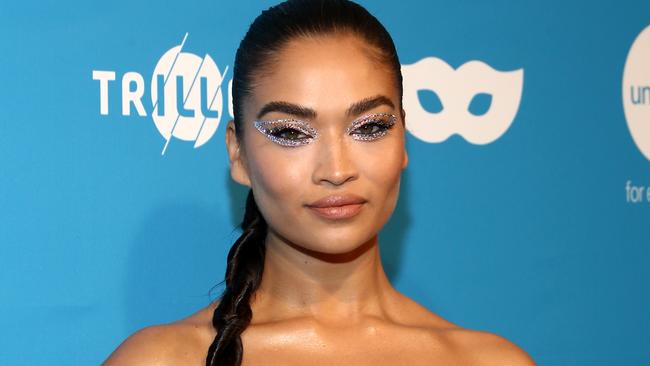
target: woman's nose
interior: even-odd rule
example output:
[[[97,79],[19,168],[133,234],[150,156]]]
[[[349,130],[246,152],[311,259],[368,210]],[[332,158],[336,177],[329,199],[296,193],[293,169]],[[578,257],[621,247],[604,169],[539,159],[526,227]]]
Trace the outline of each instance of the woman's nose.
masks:
[[[321,184],[325,183],[337,186],[341,185],[348,181],[354,180],[358,177],[358,173],[354,158],[351,153],[351,146],[344,136],[332,134],[327,135],[323,134],[317,143],[318,147],[316,162],[313,173],[313,180],[315,184]]]

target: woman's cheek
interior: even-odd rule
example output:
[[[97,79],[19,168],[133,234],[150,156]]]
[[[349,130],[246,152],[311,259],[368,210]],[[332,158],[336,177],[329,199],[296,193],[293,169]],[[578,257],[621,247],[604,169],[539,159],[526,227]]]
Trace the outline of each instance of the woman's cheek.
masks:
[[[362,160],[365,174],[376,187],[378,190],[390,191],[398,182],[401,173],[403,160],[403,153],[404,145],[395,139],[394,140],[386,141],[387,143],[381,145],[377,145],[377,149],[370,150]]]
[[[301,203],[295,201],[300,198],[299,187],[306,187],[309,183],[310,178],[305,169],[308,159],[300,155],[298,151],[285,151],[281,148],[260,150],[262,152],[254,157],[251,172],[255,191],[274,200],[282,200],[277,203]]]
[[[373,159],[368,158],[367,162],[364,166],[364,174],[368,180],[373,189],[377,207],[381,209],[376,212],[382,224],[387,221],[396,206],[399,190],[400,179],[402,170],[404,145],[396,142],[384,145],[381,154],[375,155]]]

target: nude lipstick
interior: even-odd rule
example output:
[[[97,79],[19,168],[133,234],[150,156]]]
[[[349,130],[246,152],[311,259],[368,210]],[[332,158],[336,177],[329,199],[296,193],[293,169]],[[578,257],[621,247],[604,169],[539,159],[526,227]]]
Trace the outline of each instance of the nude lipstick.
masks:
[[[366,200],[358,196],[350,194],[346,194],[342,195],[333,195],[325,197],[306,205],[310,210],[319,216],[327,219],[334,220],[345,219],[350,218],[358,214]]]

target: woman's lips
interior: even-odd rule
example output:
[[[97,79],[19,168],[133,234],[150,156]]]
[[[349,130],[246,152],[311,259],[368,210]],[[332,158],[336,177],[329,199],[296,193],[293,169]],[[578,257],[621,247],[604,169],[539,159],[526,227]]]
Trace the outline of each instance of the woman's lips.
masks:
[[[352,217],[358,214],[366,200],[359,196],[351,194],[345,194],[341,195],[333,195],[322,198],[306,206],[312,210],[312,211],[322,217],[329,219],[343,219]]]
[[[362,207],[363,203],[356,204],[352,204],[340,206],[322,207],[318,207],[308,206],[312,211],[321,216],[328,219],[343,219],[350,218],[358,214]]]

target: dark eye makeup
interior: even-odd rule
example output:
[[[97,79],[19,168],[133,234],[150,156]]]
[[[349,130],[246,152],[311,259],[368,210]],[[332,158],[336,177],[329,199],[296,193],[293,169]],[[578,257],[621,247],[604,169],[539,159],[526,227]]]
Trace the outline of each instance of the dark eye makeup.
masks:
[[[310,143],[317,139],[319,135],[318,131],[309,124],[309,122],[290,118],[285,119],[265,120],[257,120],[253,123],[257,130],[263,134],[272,141],[280,145],[288,147],[296,147],[305,145]],[[394,125],[397,119],[396,116],[388,113],[373,113],[361,117],[353,121],[345,132],[357,141],[373,141],[385,136]]]

